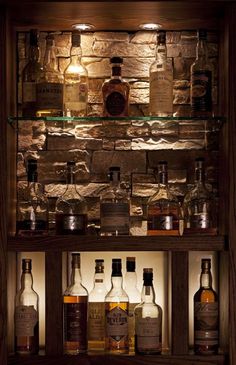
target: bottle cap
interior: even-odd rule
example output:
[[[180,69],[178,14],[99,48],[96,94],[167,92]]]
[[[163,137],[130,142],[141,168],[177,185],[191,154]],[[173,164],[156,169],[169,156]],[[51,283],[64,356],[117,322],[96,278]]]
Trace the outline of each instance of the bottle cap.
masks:
[[[198,158],[196,158],[195,161],[195,167],[198,168],[202,168],[204,164],[205,160],[204,158],[200,157]]]
[[[112,260],[112,276],[118,277],[122,276],[121,270],[122,266],[121,259],[117,258],[113,259]]]
[[[96,259],[95,262],[95,273],[103,273],[104,271],[104,260],[102,259]]]
[[[72,43],[72,47],[80,47],[81,41],[81,36],[79,31],[77,30],[73,30],[72,33],[71,39]]]
[[[123,62],[123,58],[121,57],[115,56],[110,58],[110,63],[115,64],[122,64]]]
[[[164,30],[160,30],[159,32],[158,30],[157,37],[157,43],[160,44],[165,44],[166,42],[166,31]]]
[[[37,182],[37,176],[38,178],[37,169],[37,160],[35,159],[28,159],[27,162],[27,178],[29,182]]]
[[[80,268],[80,253],[72,253],[72,261],[71,261],[73,269],[74,268]]]
[[[144,268],[143,271],[143,275],[144,285],[150,285],[152,284],[153,276],[153,269],[151,268]]]
[[[67,166],[75,166],[75,161],[67,161]]]
[[[54,46],[55,42],[55,39],[53,34],[48,34],[48,36],[46,38],[46,45],[49,46]]]
[[[135,272],[136,265],[135,258],[136,257],[127,257],[126,260],[126,268],[127,272]]]
[[[211,259],[210,259],[205,258],[201,260],[201,265],[202,269],[210,269],[211,267]]]
[[[207,39],[207,33],[206,29],[199,29],[198,32],[198,39],[205,40]]]
[[[115,180],[119,180],[120,178],[120,167],[114,166],[113,166],[109,168],[109,173],[108,175],[111,181]]]
[[[31,29],[30,32],[30,45],[33,46],[37,46],[38,44],[38,30],[36,29]]]
[[[25,273],[31,273],[32,265],[32,260],[30,259],[22,259],[22,271]]]

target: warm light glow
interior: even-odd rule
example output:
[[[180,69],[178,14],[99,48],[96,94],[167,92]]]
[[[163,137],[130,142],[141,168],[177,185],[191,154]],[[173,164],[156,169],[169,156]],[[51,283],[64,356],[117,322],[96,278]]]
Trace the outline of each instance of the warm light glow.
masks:
[[[140,29],[147,30],[157,30],[161,28],[162,26],[161,24],[155,23],[142,23],[144,24],[140,24],[139,27]]]
[[[76,23],[78,24],[73,24],[72,27],[74,29],[82,31],[87,31],[91,30],[95,28],[94,25],[87,23]]]

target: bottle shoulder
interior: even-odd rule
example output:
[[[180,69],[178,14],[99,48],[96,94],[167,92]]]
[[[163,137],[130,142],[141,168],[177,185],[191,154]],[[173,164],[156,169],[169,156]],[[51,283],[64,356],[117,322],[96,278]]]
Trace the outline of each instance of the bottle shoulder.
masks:
[[[212,287],[208,288],[200,287],[198,291],[195,293],[194,298],[194,302],[215,302],[218,300],[218,296],[216,292],[214,291]]]
[[[178,201],[177,197],[173,194],[171,192],[169,189],[168,185],[158,185],[157,190],[148,200],[148,205],[150,205],[163,201],[163,202],[167,201],[171,201],[176,204],[178,205]]]
[[[75,284],[71,285],[65,290],[64,295],[65,296],[79,296],[88,297],[88,292],[86,288],[81,284]]]

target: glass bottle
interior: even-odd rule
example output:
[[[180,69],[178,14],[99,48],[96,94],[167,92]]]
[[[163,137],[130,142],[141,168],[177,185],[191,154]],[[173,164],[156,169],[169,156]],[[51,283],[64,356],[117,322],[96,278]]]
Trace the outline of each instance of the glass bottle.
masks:
[[[201,267],[200,286],[199,290],[195,293],[194,298],[194,350],[196,354],[207,355],[217,354],[218,350],[219,342],[219,318],[218,297],[212,286],[211,263],[211,259],[201,259]]]
[[[84,199],[77,190],[75,180],[75,161],[68,161],[66,171],[66,189],[64,193],[57,199],[55,207],[56,229],[56,234],[61,235],[73,234],[82,235],[86,234],[87,226],[87,207],[86,203]]]
[[[32,269],[32,259],[22,259],[22,268],[21,283],[21,287],[15,298],[15,352],[20,355],[30,355],[37,354],[39,350],[39,307],[38,309],[39,299],[38,294],[34,291],[33,286],[33,279],[31,271]]]
[[[28,62],[24,68],[22,72],[22,115],[25,117],[36,116],[36,83],[39,77],[41,71],[40,56],[40,52],[38,44],[38,31],[35,29],[31,29],[30,32],[29,58]]]
[[[173,70],[172,61],[167,59],[166,35],[166,31],[160,30],[157,35],[157,42],[156,57],[155,61],[151,64],[149,73],[150,81],[150,94],[149,107],[150,115],[164,117],[173,115]]]
[[[120,187],[120,168],[115,166],[109,168],[109,173],[110,185],[108,189],[100,196],[100,221],[101,225],[100,234],[106,236],[129,235],[130,217],[130,203],[129,199],[125,190]]]
[[[102,89],[103,99],[103,116],[108,117],[124,117],[129,115],[129,96],[130,88],[129,83],[122,79],[121,73],[121,69],[123,62],[123,58],[119,57],[111,57],[110,61],[112,68],[111,78],[103,83]]]
[[[108,293],[105,298],[105,351],[112,354],[129,354],[128,322],[128,315],[129,299],[126,293],[123,288],[122,282],[121,259],[112,259],[112,274],[111,279],[112,285],[111,289]]]
[[[207,48],[207,31],[204,29],[199,29],[198,34],[198,41],[196,51],[196,59],[192,65],[190,71],[190,92],[191,114],[194,117],[210,117],[212,114],[212,76],[213,74],[212,69],[212,65],[209,64]]]
[[[135,309],[135,353],[145,355],[154,354],[160,354],[162,350],[162,310],[160,306],[155,303],[155,294],[152,281],[153,281],[153,268],[143,268],[143,281],[144,279],[143,287],[141,295],[141,302]]]
[[[147,205],[147,235],[179,235],[180,233],[179,217],[180,213],[180,208],[179,203],[177,197],[172,194],[169,187],[168,182],[168,167],[166,161],[160,161],[158,164],[158,172],[159,182],[157,190],[154,195],[149,198]]]
[[[64,115],[71,117],[83,116],[87,115],[88,89],[88,73],[86,69],[81,62],[82,52],[80,43],[81,41],[80,37],[80,33],[75,29],[72,33],[72,44],[70,54],[70,62],[64,72]]]
[[[214,204],[213,194],[208,190],[205,184],[205,163],[204,158],[197,158],[195,161],[195,183],[193,187],[185,196],[183,205],[184,207],[185,228],[184,233],[205,234],[210,234],[212,235],[217,234],[216,221],[216,204]]]
[[[126,271],[124,283],[124,288],[129,298],[129,315],[128,319],[129,339],[129,353],[134,352],[134,347],[135,325],[134,308],[140,303],[141,299],[141,294],[137,287],[137,275],[135,270],[136,268],[136,261],[135,257],[127,257],[126,260]]]
[[[38,182],[37,163],[37,159],[29,159],[27,162],[27,177],[28,183],[27,187],[23,193],[23,199],[19,199],[18,205],[17,220],[17,235],[22,236],[27,236],[44,235],[48,234],[48,202],[47,198],[44,193],[42,185]]]
[[[72,253],[72,258],[71,265],[72,267],[70,284],[67,288],[63,296],[63,303],[64,325],[64,353],[70,355],[75,355],[87,352],[87,324],[88,302],[88,293],[85,287],[81,284],[80,261],[80,253]]]
[[[88,322],[89,326],[88,336],[89,350],[93,350],[97,351],[100,350],[104,350],[105,342],[105,298],[107,291],[104,281],[105,277],[104,276],[104,259],[95,259],[95,266],[94,285],[92,290],[89,295],[89,311]]]
[[[58,63],[55,51],[55,42],[53,34],[49,34],[46,39],[46,49],[43,64],[39,78],[36,86],[36,90],[37,110],[36,115],[37,117],[56,116],[62,116],[63,102],[63,76],[60,72],[58,67]]]

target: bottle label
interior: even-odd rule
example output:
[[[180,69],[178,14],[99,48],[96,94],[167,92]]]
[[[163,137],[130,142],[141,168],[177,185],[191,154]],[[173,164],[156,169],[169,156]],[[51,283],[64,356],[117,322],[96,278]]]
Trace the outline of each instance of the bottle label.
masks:
[[[87,330],[86,332],[87,326],[87,303],[64,303],[64,327],[65,341],[78,342],[80,342],[81,348],[86,348],[87,346],[87,335],[86,337]]]
[[[105,105],[107,112],[110,116],[120,116],[124,115],[126,104],[126,100],[123,94],[119,93],[121,92],[113,91],[115,92],[112,92],[107,96]]]
[[[23,101],[24,103],[31,102],[36,102],[36,86],[35,82],[24,82],[23,85]]]
[[[173,113],[173,77],[172,72],[166,71],[159,71],[150,73],[150,112],[153,114],[157,114],[162,113],[170,115]]]
[[[201,302],[195,302],[194,305],[194,341],[195,345],[202,345],[206,346],[218,345],[218,302],[211,303]]]
[[[15,312],[15,334],[17,337],[20,336],[34,336],[34,329],[38,321],[38,312],[35,310],[33,305],[31,306],[27,306],[21,305],[16,307]]]
[[[160,322],[157,318],[153,318],[148,317],[144,318],[139,318],[136,322],[136,333],[137,347],[139,351],[146,350],[153,350],[157,351],[161,350],[161,335]]]
[[[194,214],[190,219],[190,224],[191,228],[195,228],[206,229],[210,227],[210,221],[208,213],[201,213],[197,214]]]
[[[69,102],[78,103],[86,103],[87,101],[87,84],[85,83],[76,83],[72,84],[65,84],[64,93],[64,97],[65,103],[71,103]]]
[[[37,104],[38,108],[43,109],[62,109],[63,97],[63,84],[61,83],[40,83],[36,85],[36,92]]]
[[[193,111],[209,111],[209,113],[212,109],[212,99],[211,90],[212,78],[212,74],[210,70],[202,70],[198,71],[194,71],[192,75],[192,95],[191,106]]]
[[[114,340],[118,342],[123,338],[128,336],[128,313],[121,308],[117,306],[114,308],[106,314],[106,331],[107,337],[111,337]]]
[[[86,216],[82,214],[81,215],[77,214],[78,215],[65,215],[64,214],[62,223],[63,225],[63,230],[71,231],[80,230],[78,231],[84,230],[85,224],[85,220]]]
[[[100,341],[104,340],[105,332],[105,303],[99,302],[90,302],[89,305],[89,318],[88,322],[89,326],[88,325],[89,333],[89,340],[95,340]]]
[[[120,202],[114,203],[105,203],[105,202],[100,204],[100,211],[101,227],[101,231],[104,232],[113,232],[119,234],[129,234],[129,203],[118,203]]]

